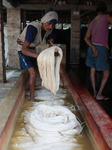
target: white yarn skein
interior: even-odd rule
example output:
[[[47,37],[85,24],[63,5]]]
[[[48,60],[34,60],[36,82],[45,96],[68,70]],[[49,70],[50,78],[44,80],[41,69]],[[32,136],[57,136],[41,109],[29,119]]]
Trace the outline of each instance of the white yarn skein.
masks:
[[[40,76],[42,80],[42,86],[43,86],[49,90],[55,95],[58,90],[59,90],[60,78],[60,72],[59,74],[60,66],[62,58],[63,55],[62,50],[60,47],[56,46],[52,46],[52,47],[46,49],[41,52],[38,57],[37,60],[38,65],[39,69]],[[57,52],[57,50],[60,56],[54,56],[55,52]]]
[[[64,142],[69,141],[74,142],[74,136],[79,135],[82,130],[82,128],[79,122],[76,118],[76,117],[69,109],[64,106],[56,105],[52,106],[45,104],[40,103],[40,104],[35,107],[34,110],[30,111],[25,115],[24,120],[27,123],[25,127],[26,128],[28,132],[36,143],[40,143],[44,141],[45,143],[60,142]],[[47,140],[46,138],[47,136]]]

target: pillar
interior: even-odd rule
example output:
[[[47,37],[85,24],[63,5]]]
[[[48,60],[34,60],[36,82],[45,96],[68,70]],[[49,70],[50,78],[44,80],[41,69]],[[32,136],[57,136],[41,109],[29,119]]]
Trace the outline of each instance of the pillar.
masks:
[[[17,38],[19,37],[20,31],[21,20],[20,20],[21,18],[20,13],[20,9],[7,9],[7,30],[8,46],[8,68],[17,69],[19,69],[19,60],[17,50]]]
[[[80,15],[79,11],[72,10],[71,13],[71,42],[70,57],[70,63],[73,64],[78,64],[79,63],[79,59],[80,51],[79,52],[80,46]]]
[[[3,28],[4,30],[3,25],[3,13],[2,0],[0,2],[0,81],[5,83],[6,81],[6,77],[5,62],[5,55],[4,52],[5,54],[4,49],[4,35]]]

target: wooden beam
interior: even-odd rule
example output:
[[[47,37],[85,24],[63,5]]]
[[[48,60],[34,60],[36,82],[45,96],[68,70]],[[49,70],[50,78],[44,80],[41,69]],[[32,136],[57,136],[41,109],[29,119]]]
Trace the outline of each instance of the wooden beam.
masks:
[[[93,11],[97,10],[96,9],[96,5],[77,5],[65,4],[61,6],[60,7],[57,3],[54,7],[54,9],[59,10],[69,10],[73,9],[77,11],[83,10],[88,11],[88,10]],[[22,4],[17,7],[15,8],[19,8],[29,10],[46,10],[52,6],[49,4]],[[112,4],[108,5],[107,4],[108,11],[111,11],[112,9]]]
[[[3,27],[3,11],[2,0],[0,2],[0,80],[5,83],[6,82],[6,78],[5,65],[5,57],[4,42],[4,34],[3,30],[4,32]]]

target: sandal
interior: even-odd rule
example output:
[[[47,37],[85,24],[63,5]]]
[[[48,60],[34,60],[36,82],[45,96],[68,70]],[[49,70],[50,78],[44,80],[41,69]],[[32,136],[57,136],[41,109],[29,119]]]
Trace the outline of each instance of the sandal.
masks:
[[[110,99],[109,97],[103,96],[102,98],[100,97],[101,98],[96,97],[96,100],[101,101],[106,101]]]

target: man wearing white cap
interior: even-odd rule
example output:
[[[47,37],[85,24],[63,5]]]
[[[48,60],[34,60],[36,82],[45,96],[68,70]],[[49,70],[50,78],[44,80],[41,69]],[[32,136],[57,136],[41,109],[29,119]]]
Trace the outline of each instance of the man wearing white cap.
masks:
[[[23,31],[20,35],[17,41],[18,45],[18,48],[17,48],[19,56],[20,66],[21,69],[28,69],[28,70],[30,77],[29,81],[30,95],[30,100],[33,101],[34,101],[34,92],[36,79],[37,71],[37,59],[38,55],[35,51],[36,46],[37,46],[43,41],[47,38],[49,38],[50,42],[51,43],[53,43],[54,39],[54,36],[52,32],[54,27],[58,20],[58,15],[56,11],[52,8],[51,8],[47,10],[45,14],[41,19],[41,21],[35,21],[31,22],[28,26],[25,27]],[[52,46],[52,44],[48,44],[50,45],[48,46]]]

